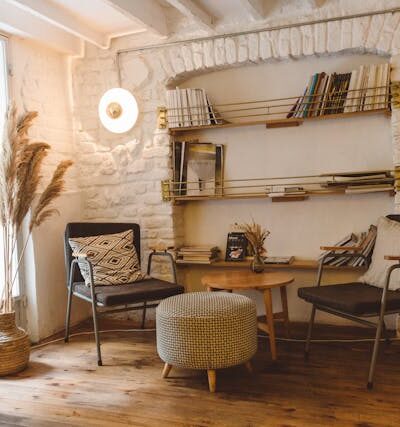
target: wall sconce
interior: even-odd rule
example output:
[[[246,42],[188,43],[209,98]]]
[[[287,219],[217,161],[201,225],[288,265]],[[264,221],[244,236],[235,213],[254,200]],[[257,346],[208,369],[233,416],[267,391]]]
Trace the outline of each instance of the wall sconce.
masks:
[[[114,88],[105,92],[99,103],[98,110],[99,117],[102,124],[108,131],[115,133],[123,133],[129,131],[136,123],[138,115],[138,106],[135,98],[128,90],[120,88]]]

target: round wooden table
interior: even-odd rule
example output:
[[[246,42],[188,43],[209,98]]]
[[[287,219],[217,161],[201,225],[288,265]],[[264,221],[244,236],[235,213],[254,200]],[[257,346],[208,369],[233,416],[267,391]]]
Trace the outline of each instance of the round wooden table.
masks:
[[[269,335],[272,360],[276,360],[277,357],[274,324],[274,320],[283,320],[286,328],[287,334],[289,334],[289,322],[287,296],[286,286],[294,281],[294,277],[286,273],[280,272],[274,272],[254,273],[250,271],[225,271],[221,272],[211,273],[202,277],[202,284],[207,287],[207,291],[224,290],[230,291],[254,289],[263,292],[264,301],[266,313],[266,322],[258,322],[258,327]],[[280,287],[280,291],[282,306],[282,312],[277,313],[273,313],[272,302],[272,288]]]

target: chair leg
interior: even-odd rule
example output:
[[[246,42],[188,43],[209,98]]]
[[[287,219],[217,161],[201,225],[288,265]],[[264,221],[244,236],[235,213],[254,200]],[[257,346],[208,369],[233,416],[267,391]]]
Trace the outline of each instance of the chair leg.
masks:
[[[71,315],[72,297],[72,287],[71,284],[68,288],[67,311],[66,309],[65,333],[64,341],[67,343],[69,340],[70,320]]]
[[[367,388],[372,390],[373,386],[373,378],[375,370],[376,364],[379,348],[380,340],[384,322],[384,317],[382,313],[381,315],[377,326],[375,339],[372,356],[370,364],[368,379]]]
[[[310,346],[310,344],[314,322],[315,318],[316,310],[315,306],[313,305],[309,323],[306,341],[305,350],[305,359],[307,360],[309,356]]]
[[[141,328],[144,329],[145,325],[146,315],[146,311],[147,307],[146,302],[145,300],[143,307],[142,318]]]
[[[391,344],[391,339],[389,335],[389,332],[386,327],[385,322],[386,321],[383,321],[382,328],[382,332],[385,339],[385,342],[387,346]]]
[[[245,367],[249,374],[252,374],[253,372],[253,370],[252,365],[250,360],[244,363]]]
[[[92,305],[93,321],[95,337],[96,343],[98,366],[102,366],[101,350],[100,345],[100,340],[98,328],[97,313],[96,307],[96,303],[92,298]]]

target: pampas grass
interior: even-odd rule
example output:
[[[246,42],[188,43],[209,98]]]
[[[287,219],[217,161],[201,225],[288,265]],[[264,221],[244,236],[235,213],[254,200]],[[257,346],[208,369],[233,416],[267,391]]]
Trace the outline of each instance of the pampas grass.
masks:
[[[13,303],[12,292],[26,247],[33,229],[58,212],[49,205],[63,192],[65,183],[64,177],[67,170],[72,164],[71,160],[62,161],[57,167],[49,183],[35,204],[34,200],[42,180],[41,169],[44,160],[51,146],[43,142],[31,142],[28,136],[28,132],[37,116],[37,112],[27,112],[18,119],[16,109],[12,108],[9,112],[4,130],[2,145],[0,149],[0,224],[2,228],[3,245],[4,253],[3,257],[4,271],[4,277],[0,278],[4,283],[3,293],[0,297],[0,313],[13,311]],[[20,232],[24,220],[28,213],[31,212],[31,219],[29,225],[29,231],[16,263],[14,262],[17,249],[17,238]]]
[[[244,223],[239,225],[240,229],[244,232],[246,237],[251,245],[255,254],[261,255],[261,256],[266,254],[266,250],[264,247],[265,239],[270,235],[270,231],[261,227],[258,223],[257,225],[253,219],[251,223]]]

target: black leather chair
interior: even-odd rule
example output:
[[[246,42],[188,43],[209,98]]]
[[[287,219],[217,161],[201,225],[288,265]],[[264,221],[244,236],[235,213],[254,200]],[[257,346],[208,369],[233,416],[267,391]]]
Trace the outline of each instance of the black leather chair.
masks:
[[[73,255],[69,242],[69,238],[84,237],[107,234],[118,233],[129,230],[133,231],[135,247],[140,261],[140,228],[138,224],[130,223],[69,223],[66,228],[64,237],[65,263],[67,274],[68,301],[67,306],[65,332],[65,343],[69,340],[70,319],[72,300],[73,295],[92,304],[93,320],[99,366],[102,365],[100,342],[97,319],[99,314],[112,313],[141,309],[143,310],[142,323],[142,328],[144,328],[146,312],[146,308],[154,307],[158,304],[153,302],[184,292],[184,288],[176,283],[176,273],[174,259],[168,251],[158,251],[154,250],[149,254],[147,273],[150,277],[153,257],[157,256],[168,257],[171,263],[173,283],[154,278],[150,278],[130,284],[106,286],[100,286],[93,283],[93,274],[91,262],[84,254]],[[86,285],[78,267],[78,262],[87,263],[90,274],[91,282],[90,286]]]
[[[400,291],[394,291],[388,290],[392,272],[396,269],[400,268],[400,254],[388,254],[384,258],[398,261],[398,263],[390,267],[387,273],[385,287],[382,289],[359,282],[343,284],[337,284],[321,286],[321,282],[325,257],[332,257],[332,254],[328,254],[320,260],[316,287],[306,287],[298,289],[298,296],[308,302],[312,304],[312,310],[308,330],[305,349],[305,355],[308,359],[312,332],[316,311],[319,310],[363,324],[372,327],[376,328],[375,340],[370,365],[368,379],[367,388],[371,389],[373,386],[373,379],[382,331],[385,333],[387,341],[389,339],[386,334],[384,319],[386,315],[400,313]],[[364,257],[357,250],[357,248],[353,248],[354,252],[345,255],[350,258],[359,257]],[[400,222],[400,215],[388,215],[387,218]],[[377,323],[366,320],[370,317],[380,317]],[[335,257],[343,257],[343,255],[338,247],[338,253],[334,254]]]

